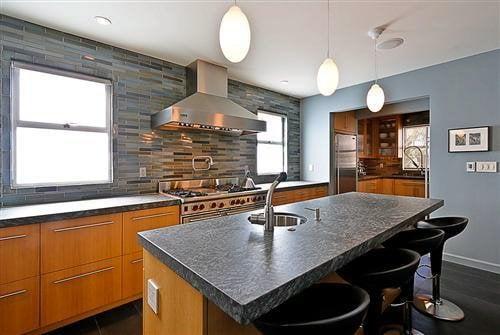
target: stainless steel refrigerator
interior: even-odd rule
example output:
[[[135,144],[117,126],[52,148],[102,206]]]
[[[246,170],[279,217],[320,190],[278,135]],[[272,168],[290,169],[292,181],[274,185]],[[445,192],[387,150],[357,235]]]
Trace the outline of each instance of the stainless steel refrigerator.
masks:
[[[357,138],[355,135],[335,134],[333,141],[333,163],[331,175],[331,184],[333,187],[333,194],[339,194],[354,191],[356,191],[357,179]]]

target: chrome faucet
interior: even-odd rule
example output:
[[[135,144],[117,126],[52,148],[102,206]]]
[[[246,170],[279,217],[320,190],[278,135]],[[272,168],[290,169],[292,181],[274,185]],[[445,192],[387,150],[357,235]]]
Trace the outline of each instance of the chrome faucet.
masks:
[[[264,209],[264,214],[265,218],[264,229],[266,231],[272,232],[274,229],[274,211],[272,203],[272,200],[274,192],[279,183],[286,181],[287,177],[287,172],[281,172],[280,174],[274,181],[271,185],[268,191],[266,199],[266,203]]]
[[[415,167],[419,170],[421,171],[419,172],[423,175],[425,171],[424,160],[424,155],[422,149],[416,146],[409,146],[404,149],[404,153]],[[420,155],[420,165],[415,162],[407,153],[408,149],[417,149]]]

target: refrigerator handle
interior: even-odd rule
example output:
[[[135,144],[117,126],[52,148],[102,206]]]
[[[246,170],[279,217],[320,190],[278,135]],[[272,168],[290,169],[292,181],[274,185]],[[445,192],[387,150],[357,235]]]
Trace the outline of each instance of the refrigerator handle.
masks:
[[[338,160],[339,156],[339,148],[338,137],[336,137],[335,154],[335,160],[336,176],[337,176],[336,180],[337,192],[336,194],[340,194],[340,169]]]

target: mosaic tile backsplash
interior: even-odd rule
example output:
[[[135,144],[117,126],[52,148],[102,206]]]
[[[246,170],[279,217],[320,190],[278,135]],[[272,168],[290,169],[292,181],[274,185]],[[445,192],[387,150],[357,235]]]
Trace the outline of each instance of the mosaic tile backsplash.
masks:
[[[64,201],[123,195],[156,192],[158,180],[173,178],[195,178],[219,176],[242,176],[245,166],[256,171],[256,135],[236,137],[207,132],[152,131],[150,125],[150,115],[185,97],[185,68],[179,65],[65,33],[3,15],[0,18],[1,88],[1,122],[0,126],[1,156],[1,205],[6,206],[59,201]],[[114,136],[113,140],[114,162],[114,180],[112,184],[77,186],[32,188],[15,190],[10,187],[10,66],[11,60],[19,60],[112,79],[114,87]],[[228,93],[230,99],[251,111],[263,110],[285,114],[288,118],[288,172],[290,180],[298,180],[300,175],[300,160],[299,99],[235,81],[229,80]],[[207,173],[193,172],[191,165],[192,155],[212,155],[215,165]],[[147,167],[147,177],[139,178],[139,167]],[[255,177],[256,182],[269,182],[272,176]]]

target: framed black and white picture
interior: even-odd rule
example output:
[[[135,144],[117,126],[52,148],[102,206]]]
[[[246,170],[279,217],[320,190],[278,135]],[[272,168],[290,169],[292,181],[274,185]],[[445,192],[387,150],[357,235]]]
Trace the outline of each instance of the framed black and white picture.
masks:
[[[464,152],[489,151],[489,127],[485,126],[486,127],[466,128],[448,129],[449,134],[448,138],[449,152]]]

